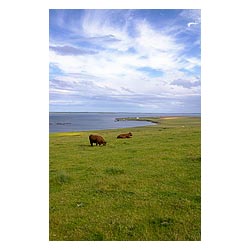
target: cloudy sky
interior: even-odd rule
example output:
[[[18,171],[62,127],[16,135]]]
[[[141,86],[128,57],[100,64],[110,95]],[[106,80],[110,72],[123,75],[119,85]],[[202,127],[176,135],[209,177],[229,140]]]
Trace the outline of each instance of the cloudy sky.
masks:
[[[200,71],[200,27],[201,23],[200,10],[162,10],[50,10],[49,70],[50,111],[60,111],[91,112],[96,111],[109,112],[113,111],[134,112],[164,112],[169,113],[184,112],[193,113],[200,112],[200,90],[201,86]]]

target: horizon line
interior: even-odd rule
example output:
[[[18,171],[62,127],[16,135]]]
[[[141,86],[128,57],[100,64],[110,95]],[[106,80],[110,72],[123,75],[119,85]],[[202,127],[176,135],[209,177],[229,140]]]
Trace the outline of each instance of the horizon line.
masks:
[[[49,113],[150,113],[161,114],[159,113],[168,114],[201,114],[201,112],[144,112],[128,111],[49,111]]]

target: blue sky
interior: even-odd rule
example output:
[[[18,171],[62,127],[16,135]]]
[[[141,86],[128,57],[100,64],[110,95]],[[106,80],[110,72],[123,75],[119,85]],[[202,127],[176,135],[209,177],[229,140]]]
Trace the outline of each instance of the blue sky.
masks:
[[[184,112],[200,112],[200,90],[201,86],[200,73],[200,29],[201,23],[200,10],[161,10],[50,10],[49,33],[50,31],[49,52],[50,111],[98,112],[165,112],[169,113]]]

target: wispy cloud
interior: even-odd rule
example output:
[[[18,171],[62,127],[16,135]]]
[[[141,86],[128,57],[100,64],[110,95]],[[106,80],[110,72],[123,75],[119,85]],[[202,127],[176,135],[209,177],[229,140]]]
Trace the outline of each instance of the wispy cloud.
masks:
[[[191,22],[187,23],[187,26],[190,27],[193,25],[198,25],[199,23],[194,22]]]
[[[181,10],[171,15],[171,10],[160,10],[165,14],[165,18],[159,19],[156,10],[151,13],[140,10],[106,10],[62,11],[50,11],[50,93],[51,104],[55,105],[57,100],[63,100],[66,94],[78,105],[82,104],[82,109],[85,110],[85,100],[92,98],[98,104],[109,102],[119,104],[121,109],[134,105],[134,111],[141,110],[147,107],[155,108],[155,112],[161,112],[166,109],[166,103],[171,107],[173,112],[180,109],[180,103],[183,103],[182,110],[189,106],[184,96],[200,96],[200,70],[200,52],[199,43],[195,44],[193,40],[199,40],[199,31],[192,30],[188,33],[187,29],[199,25],[190,24],[200,22],[199,12]],[[197,100],[197,106],[192,110],[200,111],[200,104]],[[169,27],[165,25],[171,21],[176,24]],[[179,32],[182,25],[183,31]],[[97,108],[93,102],[93,107]]]
[[[96,51],[87,49],[78,48],[70,46],[50,46],[49,49],[61,55],[83,55],[88,54],[92,55],[97,53]]]

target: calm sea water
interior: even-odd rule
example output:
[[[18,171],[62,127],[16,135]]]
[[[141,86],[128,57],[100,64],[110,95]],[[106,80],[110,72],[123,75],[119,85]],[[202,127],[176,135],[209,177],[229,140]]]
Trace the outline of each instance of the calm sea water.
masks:
[[[142,121],[116,121],[116,118],[139,117],[143,117],[172,116],[200,116],[200,114],[189,114],[185,113],[185,114],[181,113],[177,114],[155,113],[94,113],[90,113],[86,112],[78,113],[71,112],[67,113],[57,113],[51,112],[49,115],[49,129],[50,133],[57,132],[82,131],[110,129],[121,128],[137,127],[139,126],[154,125],[154,123]]]

